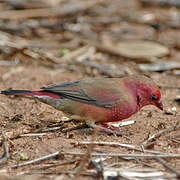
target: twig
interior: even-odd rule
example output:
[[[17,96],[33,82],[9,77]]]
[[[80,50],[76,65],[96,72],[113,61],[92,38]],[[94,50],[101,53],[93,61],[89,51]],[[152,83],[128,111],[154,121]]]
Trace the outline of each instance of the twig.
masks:
[[[47,128],[42,130],[42,132],[57,131],[56,130],[62,129],[61,125],[59,128],[59,126],[57,127]]]
[[[28,174],[32,174],[30,175],[35,174],[37,175],[38,174],[50,175],[54,174],[52,175],[57,174],[65,174],[69,175],[70,174],[74,175],[78,173],[74,171],[58,170],[58,171],[56,170],[54,171],[49,172],[47,171],[27,171],[21,172],[18,174],[16,175]],[[90,177],[95,176],[96,176],[96,174],[95,170],[91,170],[90,172],[81,172],[80,175],[92,176]]]
[[[173,127],[161,130],[158,132],[149,137],[147,140],[142,143],[143,146],[147,146],[148,143],[152,140],[160,136],[164,133],[176,130],[180,128],[180,124],[178,124],[174,127]]]
[[[173,167],[168,164],[167,163],[166,161],[161,158],[159,158],[159,157],[155,159],[159,162],[165,167],[169,170],[177,175],[177,178],[180,178],[180,172],[179,172]]]
[[[180,158],[180,154],[160,154],[156,155],[144,154],[131,154],[115,153],[91,153],[91,156],[99,156],[106,157],[104,156],[113,157],[132,157],[136,158],[134,157],[139,158],[155,158],[159,157],[164,158],[162,157],[167,158]],[[65,155],[76,155],[83,156],[86,154],[83,152],[60,152],[60,154]]]
[[[82,141],[84,142],[77,142],[77,144],[81,144],[83,145],[90,144],[103,145],[118,146],[124,147],[130,149],[131,149],[142,152],[146,152],[154,154],[169,154],[167,153],[160,152],[158,151],[148,150],[140,148],[137,147],[133,145],[120,143],[116,142],[112,142],[96,141],[92,142],[86,141]]]
[[[0,156],[0,164],[2,164],[6,162],[10,156],[9,153],[9,149],[6,136],[5,136],[3,131],[1,131],[3,139],[3,146],[4,152],[2,156],[1,158]]]
[[[27,134],[23,134],[19,136],[21,137],[25,137],[38,136],[43,136],[48,134],[46,133],[29,133]]]
[[[22,163],[10,166],[4,167],[2,168],[15,168],[24,166],[39,162],[45,160],[52,158],[53,158],[59,155],[59,154],[58,150],[57,152],[43,156],[42,156],[39,158],[33,160],[27,161],[24,163]]]

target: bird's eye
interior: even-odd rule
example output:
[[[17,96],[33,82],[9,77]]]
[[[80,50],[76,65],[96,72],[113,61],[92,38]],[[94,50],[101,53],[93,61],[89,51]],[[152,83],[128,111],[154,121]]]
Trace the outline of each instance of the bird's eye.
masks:
[[[153,100],[158,100],[158,97],[157,96],[153,94],[151,97],[151,100],[155,101]]]

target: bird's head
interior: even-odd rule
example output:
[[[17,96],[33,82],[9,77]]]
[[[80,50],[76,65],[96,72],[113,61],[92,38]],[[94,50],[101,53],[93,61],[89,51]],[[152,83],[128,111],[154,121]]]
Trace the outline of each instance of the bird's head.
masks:
[[[141,107],[148,105],[153,105],[157,107],[161,110],[163,110],[163,105],[161,99],[161,92],[159,88],[150,78],[143,76],[134,76],[131,80],[130,84],[133,84],[133,86],[132,86],[134,90],[132,91],[135,91],[135,95],[137,99],[137,103],[140,109]]]
[[[161,99],[161,92],[159,88],[151,79],[147,78],[146,78],[141,81],[141,80],[137,82],[137,99],[139,107],[142,108],[144,106],[149,105],[153,105],[160,109],[161,110],[163,110],[163,105]]]
[[[160,90],[154,87],[144,87],[137,90],[137,99],[139,107],[142,108],[144,106],[149,105],[153,105],[157,107],[161,110],[163,110],[163,105],[161,99],[161,94]]]

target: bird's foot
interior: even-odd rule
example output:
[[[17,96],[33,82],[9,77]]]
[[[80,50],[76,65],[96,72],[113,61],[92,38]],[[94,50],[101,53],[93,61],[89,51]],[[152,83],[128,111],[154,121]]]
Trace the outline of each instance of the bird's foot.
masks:
[[[108,126],[108,128],[100,125],[96,125],[100,127],[100,132],[104,134],[105,133],[110,134],[114,134],[122,136],[123,135],[127,135],[131,133],[128,132],[121,132],[119,128],[113,126],[114,129],[113,130],[111,126],[110,130]]]
[[[113,131],[120,131],[120,127],[115,126],[109,123],[103,123],[101,124],[104,128],[105,127],[112,130]]]
[[[127,135],[133,134],[130,132],[121,132],[121,128],[109,123],[102,123],[101,125],[105,128],[106,128],[111,131],[113,132],[111,134]]]
[[[131,134],[128,132],[120,132],[120,129],[119,128],[112,125],[108,126],[110,125],[106,123],[104,123],[100,125],[98,125],[91,121],[87,121],[85,122],[89,125],[88,126],[93,128],[97,130],[102,133],[112,134],[121,135],[121,136],[124,135]]]
[[[104,123],[100,125],[95,124],[93,121],[86,121],[86,123],[82,123],[76,126],[69,128],[63,128],[61,131],[65,133],[66,132],[67,132],[80,129],[87,128],[89,127],[93,128],[99,132],[105,134],[103,133],[108,134],[114,134],[122,136],[123,135],[128,135],[131,133],[129,132],[122,132],[121,133],[120,128],[117,127],[107,123]]]

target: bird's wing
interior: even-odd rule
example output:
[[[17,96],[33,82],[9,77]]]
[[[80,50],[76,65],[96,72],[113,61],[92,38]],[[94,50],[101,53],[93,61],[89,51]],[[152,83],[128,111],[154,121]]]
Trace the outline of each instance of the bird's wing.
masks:
[[[105,79],[86,80],[82,81],[68,82],[67,83],[55,84],[45,87],[42,87],[43,90],[46,91],[58,94],[65,98],[74,100],[75,101],[82,102],[87,104],[91,104],[102,107],[107,108],[111,108],[115,106],[119,101],[121,97],[121,93],[114,87],[118,85],[117,84],[116,82],[110,80],[105,78]]]

